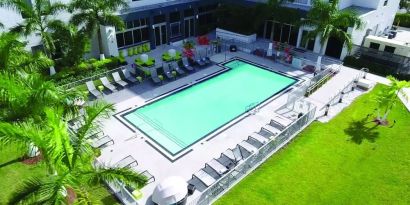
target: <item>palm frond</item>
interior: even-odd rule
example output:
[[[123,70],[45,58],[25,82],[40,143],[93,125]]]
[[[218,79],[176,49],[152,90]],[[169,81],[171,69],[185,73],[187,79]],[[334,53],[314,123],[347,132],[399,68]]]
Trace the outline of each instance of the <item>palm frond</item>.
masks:
[[[121,168],[98,166],[91,170],[83,171],[79,173],[79,178],[82,178],[82,180],[87,181],[87,184],[97,184],[105,182],[111,182],[120,181],[126,185],[131,186],[137,188],[141,188],[146,185],[147,181],[147,177],[134,171],[129,168]]]

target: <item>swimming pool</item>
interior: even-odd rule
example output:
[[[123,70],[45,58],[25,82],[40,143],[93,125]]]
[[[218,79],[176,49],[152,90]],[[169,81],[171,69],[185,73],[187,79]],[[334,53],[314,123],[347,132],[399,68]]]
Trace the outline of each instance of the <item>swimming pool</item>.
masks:
[[[294,78],[290,77],[265,69],[261,66],[238,59],[235,59],[221,65],[230,69],[215,76],[163,98],[123,114],[122,117],[129,123],[142,132],[171,155],[175,156],[198,141],[202,139],[246,112],[249,109],[254,107],[289,87],[298,81]]]

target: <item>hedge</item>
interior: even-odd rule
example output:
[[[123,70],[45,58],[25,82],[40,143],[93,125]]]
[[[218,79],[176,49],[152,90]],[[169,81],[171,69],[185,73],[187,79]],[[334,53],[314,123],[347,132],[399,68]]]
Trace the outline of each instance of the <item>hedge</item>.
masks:
[[[404,27],[410,28],[410,13],[397,13],[395,17],[394,24],[399,26]]]
[[[410,74],[397,74],[396,71],[397,69],[392,67],[388,67],[388,66],[376,63],[373,62],[365,59],[357,58],[356,58],[352,56],[349,56],[345,57],[343,65],[349,67],[355,68],[357,69],[368,68],[370,73],[386,77],[386,76],[391,75],[401,80],[410,80]]]

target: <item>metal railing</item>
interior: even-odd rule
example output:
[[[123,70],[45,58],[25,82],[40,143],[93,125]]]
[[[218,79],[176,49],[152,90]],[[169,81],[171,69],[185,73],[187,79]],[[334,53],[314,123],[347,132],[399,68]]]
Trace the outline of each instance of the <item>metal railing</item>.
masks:
[[[309,111],[295,121],[288,127],[281,132],[276,138],[271,140],[267,143],[261,147],[257,151],[253,153],[242,162],[233,169],[219,179],[212,185],[203,191],[203,193],[195,199],[189,200],[189,205],[205,205],[210,204],[216,200],[231,188],[243,178],[260,165],[272,155],[284,146],[290,141],[302,130],[307,126],[315,119],[316,107],[313,105],[311,105]]]
[[[336,68],[330,67],[328,67],[324,70],[320,72],[315,76],[311,79],[310,79],[308,87],[306,91],[306,96],[308,96],[318,89],[319,88],[331,78],[335,75],[340,71],[342,65],[338,65]]]

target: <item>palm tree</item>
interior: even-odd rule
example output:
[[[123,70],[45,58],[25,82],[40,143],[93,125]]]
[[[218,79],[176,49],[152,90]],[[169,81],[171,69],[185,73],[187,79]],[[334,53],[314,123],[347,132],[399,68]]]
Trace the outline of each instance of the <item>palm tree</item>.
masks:
[[[29,5],[26,0],[0,0],[0,7],[4,7],[15,11],[22,15],[24,19],[22,23],[10,29],[13,32],[20,33],[26,36],[35,33],[39,33],[41,37],[44,47],[44,51],[48,57],[52,57],[55,51],[55,46],[50,34],[47,29],[49,29],[48,24],[50,20],[50,17],[65,9],[66,7],[64,4],[57,2],[52,3],[48,0],[34,0],[34,5]]]
[[[52,34],[53,39],[56,39],[56,46],[60,52],[63,64],[68,65],[76,65],[80,62],[84,55],[89,49],[89,38],[87,33],[83,30],[79,30],[77,26],[70,24],[65,23],[59,20],[55,20],[49,23],[49,27],[53,29]]]
[[[88,1],[80,0],[73,0],[70,6],[70,11],[78,11],[73,14],[71,21],[74,25],[80,26],[84,26],[85,31],[86,30],[90,37],[97,35],[98,41],[98,50],[100,54],[100,58],[104,60],[104,52],[102,42],[102,38],[100,28],[101,25],[107,25],[114,26],[120,29],[124,29],[124,23],[122,19],[118,16],[114,14],[118,9],[123,8],[128,8],[127,0],[86,0]]]
[[[326,2],[322,0],[313,0],[312,6],[307,15],[307,19],[302,19],[301,25],[309,28],[313,28],[313,30],[309,31],[304,41],[320,36],[320,41],[321,45],[320,52],[320,56],[323,52],[323,44],[331,37],[333,37],[345,43],[345,44],[350,52],[353,44],[351,35],[347,31],[347,27],[352,27],[360,29],[363,23],[355,11],[347,9],[343,10],[338,10],[339,0],[334,0],[330,3]]]
[[[8,32],[9,33],[0,33],[0,70],[6,70],[10,72],[15,72],[18,70],[23,70],[27,72],[41,71],[49,67],[53,64],[52,61],[40,52],[33,54],[25,50],[26,43],[19,40],[19,36],[17,34]]]
[[[48,176],[44,178],[32,178],[24,181],[16,190],[10,199],[9,204],[71,204],[76,199],[84,203],[89,203],[88,194],[86,188],[92,185],[99,184],[104,181],[113,182],[118,180],[127,185],[136,188],[140,188],[146,184],[147,180],[143,175],[134,172],[127,168],[108,167],[104,165],[98,164],[93,165],[96,155],[92,147],[87,143],[88,137],[95,129],[99,129],[99,125],[103,119],[107,119],[114,111],[113,105],[100,102],[95,103],[95,104],[85,107],[85,113],[81,118],[83,122],[77,133],[71,135],[67,128],[67,124],[64,120],[63,109],[59,108],[50,109],[52,108],[45,109],[46,120],[40,126],[32,123],[19,123],[15,124],[11,123],[0,122],[0,146],[17,145],[21,147],[26,147],[30,144],[37,146],[42,155],[44,160],[48,166]]]
[[[388,123],[387,120],[388,115],[396,104],[398,100],[397,99],[398,95],[400,94],[406,98],[410,97],[402,90],[405,88],[409,88],[410,86],[410,82],[406,81],[401,81],[391,76],[386,77],[390,80],[390,85],[380,92],[376,99],[378,103],[377,113],[377,117],[375,121],[379,124],[384,125]]]

